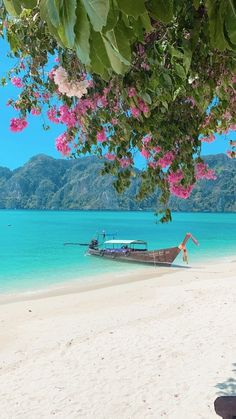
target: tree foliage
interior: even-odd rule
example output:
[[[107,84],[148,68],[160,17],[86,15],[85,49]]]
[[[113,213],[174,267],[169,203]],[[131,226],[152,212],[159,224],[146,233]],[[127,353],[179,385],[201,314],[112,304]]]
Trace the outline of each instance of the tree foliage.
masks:
[[[185,198],[189,196],[197,178],[213,178],[214,174],[203,163],[200,157],[202,141],[214,141],[214,133],[224,133],[236,128],[236,71],[236,6],[234,0],[69,0],[4,0],[1,7],[2,36],[7,36],[13,55],[18,58],[18,63],[9,73],[10,79],[22,89],[17,100],[9,102],[21,113],[11,124],[12,130],[18,131],[26,127],[27,113],[39,114],[46,105],[49,120],[66,125],[66,131],[56,140],[57,148],[66,155],[82,155],[88,153],[103,155],[108,159],[103,171],[117,175],[116,188],[121,192],[130,184],[135,158],[141,153],[146,162],[146,168],[142,173],[142,182],[138,196],[142,198],[150,194],[158,187],[162,190],[161,202],[165,212],[162,220],[167,221],[170,217],[168,202],[170,193]],[[49,58],[58,54],[58,62],[48,75]],[[229,153],[230,157],[235,157],[234,147]]]

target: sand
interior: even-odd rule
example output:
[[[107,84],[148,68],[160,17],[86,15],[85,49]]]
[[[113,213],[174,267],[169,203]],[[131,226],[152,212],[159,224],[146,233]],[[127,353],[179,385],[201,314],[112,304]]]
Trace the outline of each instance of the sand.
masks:
[[[216,418],[213,406],[215,398],[221,394],[236,394],[236,261],[223,261],[206,266],[198,266],[187,269],[176,268],[163,270],[155,269],[121,277],[117,275],[109,281],[82,289],[74,283],[67,287],[38,294],[1,297],[0,318],[0,418],[9,419],[20,418],[24,419],[51,418],[141,419],[148,418],[189,419],[202,418],[207,419]]]

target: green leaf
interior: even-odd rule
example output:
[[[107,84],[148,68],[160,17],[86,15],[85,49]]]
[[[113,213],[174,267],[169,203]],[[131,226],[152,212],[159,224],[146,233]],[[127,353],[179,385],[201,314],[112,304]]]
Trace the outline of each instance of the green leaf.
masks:
[[[77,18],[75,28],[75,47],[77,55],[80,60],[83,64],[88,65],[90,64],[90,45],[89,41],[90,33],[90,24],[88,20],[87,14],[80,0],[77,3],[77,7],[76,12]]]
[[[147,92],[141,92],[141,93],[140,95],[143,100],[150,105],[152,104],[152,100],[150,96]]]
[[[115,26],[114,30],[108,32],[103,36],[110,44],[112,48],[114,53],[120,61],[124,63],[126,65],[130,65],[131,57],[131,51],[129,39],[129,31],[124,24],[122,20],[118,22],[119,23]]]
[[[187,79],[186,78],[186,73],[184,69],[179,63],[175,63],[174,66],[176,72],[179,77],[183,80]]]
[[[112,0],[110,0],[110,7],[109,12],[107,18],[106,26],[102,28],[104,33],[113,29],[116,25],[119,19],[119,10],[116,6],[115,8],[114,1]]]
[[[3,0],[7,11],[10,15],[16,16],[20,14],[21,12],[21,5],[19,0]]]
[[[110,62],[106,51],[102,37],[100,33],[96,32],[92,29],[91,32],[90,44],[91,48],[90,59],[91,57],[91,68],[93,72],[100,75],[103,79],[108,80],[109,76],[109,74],[107,70],[110,66]]]
[[[173,0],[150,0],[150,5],[149,7],[150,13],[154,18],[163,22],[164,23],[170,23],[173,17]]]
[[[56,28],[58,28],[60,24],[59,7],[58,0],[41,0],[40,5],[40,12],[42,19],[48,22]]]
[[[75,33],[74,29],[76,21],[76,10],[77,4],[76,0],[61,0],[60,15],[60,21],[61,23],[58,29],[58,33],[60,37],[65,45],[67,47],[72,49],[74,47],[75,37]]]
[[[193,0],[193,5],[196,10],[198,10],[200,6],[200,0]]]
[[[192,59],[192,50],[188,48],[184,48],[183,63],[183,64],[186,74],[188,73],[191,65]]]
[[[32,9],[37,6],[37,0],[21,0],[21,3],[24,8],[28,9]]]
[[[213,0],[206,0],[206,5],[208,13],[209,21],[209,27],[211,43],[213,47],[218,49],[222,51],[228,48],[228,44],[225,38],[224,33],[224,21],[226,9],[224,4],[223,3],[223,2],[218,3],[220,2]]]
[[[117,0],[118,5],[121,10],[121,11],[130,16],[132,16],[136,18],[139,16],[143,15],[146,11],[145,2],[144,0]]]
[[[107,22],[107,18],[109,10],[109,0],[81,0],[84,7],[89,17],[91,24],[92,25],[94,30],[100,32]]]
[[[148,12],[146,12],[140,16],[141,21],[144,28],[147,33],[151,32],[153,29],[150,18]]]
[[[103,36],[103,40],[107,54],[108,58],[109,58],[110,64],[113,70],[118,74],[124,74],[128,67],[129,66],[125,66],[124,64],[119,57],[119,56],[109,41],[104,37]]]
[[[59,9],[58,11],[55,1],[59,2],[56,0],[41,0],[40,5],[40,13],[42,20],[44,20],[47,24],[50,32],[55,38],[59,44],[63,47],[65,47],[65,46],[58,33],[58,29],[57,28],[60,24]]]
[[[225,25],[227,32],[229,38],[232,43],[236,45],[236,10],[233,4],[233,2],[229,2],[229,10],[225,18]]]

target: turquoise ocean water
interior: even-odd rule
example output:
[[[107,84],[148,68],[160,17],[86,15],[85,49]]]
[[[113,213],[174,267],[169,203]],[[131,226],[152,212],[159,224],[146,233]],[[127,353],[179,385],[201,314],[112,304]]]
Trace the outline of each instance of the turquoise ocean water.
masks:
[[[82,242],[87,243],[96,233],[104,230],[111,233],[118,233],[117,238],[124,239],[142,239],[147,241],[150,249],[174,246],[181,242],[186,232],[190,232],[199,240],[200,244],[198,248],[191,242],[188,246],[191,265],[195,262],[205,262],[210,259],[216,259],[236,256],[236,214],[180,213],[174,213],[172,223],[162,225],[156,223],[156,218],[152,212],[135,212],[55,211],[11,211],[1,210],[0,215],[0,292],[10,292],[40,289],[53,285],[64,283],[71,280],[86,281],[86,277],[94,277],[99,274],[117,271],[127,271],[131,269],[131,265],[117,262],[108,261],[85,255],[86,247],[74,246],[64,246],[63,242]],[[176,263],[181,263],[181,257],[179,257]],[[134,269],[141,269],[139,265]]]

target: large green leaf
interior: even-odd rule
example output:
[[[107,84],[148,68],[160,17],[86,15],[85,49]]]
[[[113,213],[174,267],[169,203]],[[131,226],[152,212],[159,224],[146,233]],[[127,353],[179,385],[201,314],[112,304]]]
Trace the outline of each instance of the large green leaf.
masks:
[[[107,39],[103,37],[103,40],[107,54],[108,57],[110,62],[110,65],[114,71],[118,74],[124,74],[127,68],[121,60],[111,44]]]
[[[64,43],[62,41],[58,33],[58,29],[57,29],[60,24],[59,10],[58,7],[55,2],[56,0],[41,0],[40,5],[40,13],[42,20],[44,20],[47,24],[48,28],[50,32],[55,38],[59,44],[63,47],[65,47]]]
[[[19,0],[3,0],[7,11],[10,15],[16,16],[20,14],[21,12],[21,5]]]
[[[170,23],[173,17],[173,0],[150,0],[150,4],[149,7],[150,13],[154,18],[163,22],[164,23]]]
[[[32,8],[36,7],[37,3],[37,0],[21,0],[21,3],[24,8],[29,9],[34,9]]]
[[[104,33],[113,29],[117,23],[119,19],[119,10],[115,4],[114,5],[114,0],[110,0],[110,7],[109,12],[107,18],[106,26],[102,28]]]
[[[124,24],[122,20],[117,23],[114,29],[108,32],[103,36],[110,44],[112,48],[114,53],[120,61],[127,65],[130,65],[131,57],[131,51],[129,39],[129,31]]]
[[[58,0],[41,0],[40,5],[40,12],[42,19],[49,23],[50,20],[51,25],[52,25],[56,28],[58,28],[60,24],[59,5]]]
[[[232,44],[236,45],[236,9],[234,6],[233,2],[229,2],[228,11],[228,13],[226,13],[225,21],[225,25],[227,32],[229,38]]]
[[[89,18],[94,30],[100,32],[107,22],[107,18],[109,10],[109,4],[110,6],[109,0],[81,0],[84,7],[89,17]]]
[[[77,18],[75,28],[75,47],[77,55],[80,60],[83,64],[88,65],[90,64],[90,45],[89,41],[90,33],[90,24],[88,20],[87,14],[80,0],[77,3],[77,11],[76,9]]]
[[[76,0],[60,0],[60,12],[59,10],[60,17],[60,21],[61,23],[58,29],[58,33],[60,37],[65,45],[67,47],[72,49],[74,47],[75,39],[75,25],[77,16],[76,15],[76,10],[77,4]]]
[[[91,61],[91,70],[95,73],[100,75],[103,79],[108,80],[109,76],[108,70],[106,69],[110,67],[110,62],[108,57],[107,54],[101,34],[99,32],[95,32],[92,28],[91,30],[90,45],[91,51],[90,55]]]
[[[149,14],[147,13],[149,12],[145,12],[145,13],[140,16],[140,17],[142,24],[142,25],[147,33],[151,32],[153,30]]]
[[[224,33],[224,22],[226,10],[225,6],[222,1],[218,0],[206,0],[206,3],[209,21],[209,28],[211,43],[213,47],[218,49],[222,51],[226,49],[229,46],[225,38]]]
[[[145,0],[117,0],[118,5],[121,10],[126,14],[130,16],[137,17],[145,13],[146,11],[145,4]]]

